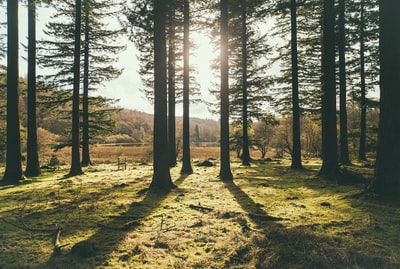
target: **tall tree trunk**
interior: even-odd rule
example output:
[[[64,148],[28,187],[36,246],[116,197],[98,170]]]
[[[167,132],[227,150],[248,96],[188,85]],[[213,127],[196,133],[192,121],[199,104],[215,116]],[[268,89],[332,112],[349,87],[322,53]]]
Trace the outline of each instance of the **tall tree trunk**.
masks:
[[[242,153],[242,165],[246,166],[250,166],[249,138],[248,135],[248,96],[247,73],[247,16],[246,11],[247,13],[246,1],[242,1],[242,17],[241,15],[242,20],[241,24],[242,24],[242,65],[242,96],[243,100],[242,101],[242,123],[243,143],[242,148],[243,152]]]
[[[349,156],[348,143],[348,138],[347,115],[347,96],[346,73],[346,60],[345,56],[346,46],[345,21],[345,0],[339,0],[339,42],[338,46],[339,56],[339,63],[340,85],[340,163],[346,165],[351,164]]]
[[[221,100],[220,141],[220,157],[221,161],[220,166],[220,173],[219,175],[222,180],[232,180],[233,178],[230,167],[230,160],[229,137],[229,67],[228,58],[229,60],[228,51],[228,0],[221,0],[220,4],[221,14],[221,23],[220,27],[221,43],[221,83],[220,96]]]
[[[291,47],[292,69],[292,113],[293,117],[292,132],[293,146],[291,168],[295,170],[302,169],[301,153],[300,130],[300,118],[299,95],[298,68],[298,60],[297,56],[298,52],[297,45],[297,7],[296,0],[291,0],[290,8],[291,10]]]
[[[323,163],[320,171],[320,175],[331,180],[338,180],[340,173],[338,163],[337,144],[336,109],[336,96],[335,63],[335,33],[334,29],[335,17],[333,16],[334,12],[334,0],[324,0],[323,5],[323,26],[322,49],[322,129],[322,157]]]
[[[176,93],[175,86],[176,88],[175,78],[176,72],[175,65],[176,61],[175,46],[175,9],[171,7],[170,14],[169,36],[168,57],[168,137],[169,153],[169,157],[170,167],[174,167],[177,163],[176,134],[176,96],[175,98]]]
[[[190,70],[189,63],[189,15],[189,4],[188,0],[184,0],[184,45],[183,43],[184,51],[183,57],[184,59],[184,66],[183,89],[183,154],[181,174],[191,174],[193,171],[191,164],[190,151],[190,135],[189,100],[189,68]]]
[[[74,76],[72,114],[72,138],[71,161],[71,166],[69,176],[73,176],[78,175],[83,173],[80,161],[80,109],[79,105],[80,101],[80,58],[81,36],[81,0],[76,0],[75,3],[76,8],[75,19],[75,30],[74,53]]]
[[[21,159],[20,131],[19,114],[19,95],[18,91],[19,79],[19,54],[18,23],[18,1],[14,0],[8,0],[7,3],[7,114],[6,118],[7,126],[7,141],[6,166],[3,181],[8,184],[18,184],[19,180],[23,179]]]
[[[174,187],[171,178],[169,169],[168,148],[167,114],[167,105],[166,64],[166,39],[165,35],[166,25],[166,1],[162,0],[154,0],[154,87],[154,126],[153,159],[153,176],[151,186],[152,189],[158,189],[169,190]]]
[[[364,5],[363,0],[361,2],[360,21],[361,19],[360,34],[360,89],[361,93],[360,100],[361,115],[360,122],[360,131],[359,152],[358,156],[359,160],[367,160],[366,155],[366,147],[365,149],[366,141],[366,94],[365,71],[365,26]]]
[[[381,93],[380,96],[380,121],[378,138],[377,157],[375,169],[375,176],[372,185],[372,190],[383,195],[392,195],[398,198],[400,194],[400,171],[399,167],[400,159],[400,129],[397,127],[400,126],[400,112],[399,108],[400,102],[400,35],[398,29],[398,25],[400,25],[400,15],[398,7],[398,0],[379,0],[380,10],[380,86]]]
[[[27,108],[28,112],[27,129],[28,136],[27,137],[27,161],[25,173],[26,176],[31,177],[39,176],[41,172],[40,168],[38,152],[37,135],[37,121],[36,112],[37,108],[36,103],[36,0],[29,0],[28,5],[28,104]]]
[[[92,164],[90,159],[89,122],[89,61],[89,53],[90,31],[90,22],[89,18],[90,6],[89,0],[84,0],[85,23],[84,28],[84,35],[85,39],[84,44],[84,68],[83,87],[82,110],[82,163],[81,161],[82,166],[88,166]]]

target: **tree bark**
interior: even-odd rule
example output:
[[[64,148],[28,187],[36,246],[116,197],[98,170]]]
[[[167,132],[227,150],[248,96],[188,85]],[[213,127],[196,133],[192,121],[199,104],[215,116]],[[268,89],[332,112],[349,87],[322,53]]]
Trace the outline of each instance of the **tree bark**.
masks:
[[[348,143],[348,137],[347,114],[347,94],[346,71],[346,60],[345,56],[346,46],[345,23],[345,0],[339,0],[339,43],[338,47],[339,53],[339,63],[340,85],[340,160],[339,160],[341,164],[347,165],[351,164],[349,156]]]
[[[18,91],[19,79],[19,49],[18,26],[18,1],[12,0],[8,0],[7,3],[7,114],[6,118],[7,126],[7,139],[6,166],[3,181],[7,184],[18,184],[19,180],[23,179],[21,159],[20,131],[19,114],[19,95]]]
[[[220,24],[221,46],[221,86],[220,92],[221,104],[220,137],[220,155],[221,160],[220,169],[220,173],[219,175],[222,180],[232,180],[233,178],[230,167],[229,133],[229,69],[228,58],[229,60],[228,51],[228,0],[221,0],[220,4],[221,14]]]
[[[365,70],[365,24],[364,7],[363,0],[361,2],[360,19],[361,23],[360,30],[360,93],[361,91],[360,102],[361,115],[360,120],[360,131],[359,150],[358,159],[363,161],[367,160],[366,155],[366,93]]]
[[[291,12],[291,47],[292,69],[292,114],[293,118],[292,129],[292,140],[293,146],[291,168],[295,170],[299,169],[303,169],[302,165],[301,156],[300,127],[300,118],[299,95],[298,67],[298,60],[297,56],[298,52],[297,43],[297,7],[296,0],[291,0],[290,8]]]
[[[336,91],[335,68],[335,34],[334,30],[335,16],[333,16],[334,12],[334,0],[324,0],[323,5],[323,26],[322,49],[322,157],[323,163],[320,171],[320,175],[331,180],[338,180],[340,173],[338,163],[337,144],[336,109]]]
[[[27,129],[27,160],[25,172],[25,176],[31,177],[35,177],[41,175],[38,152],[37,135],[37,121],[36,112],[37,108],[36,101],[36,0],[29,0],[28,5],[28,104],[27,108],[28,112]]]
[[[400,92],[400,35],[398,31],[398,26],[400,23],[398,0],[379,0],[380,8],[380,91],[380,121],[378,139],[377,156],[375,170],[375,176],[372,185],[372,190],[378,194],[387,195],[392,195],[398,198],[400,194],[400,171],[399,167],[400,159],[400,127],[400,112],[399,108]]]
[[[184,59],[184,66],[183,89],[183,150],[183,154],[181,174],[190,174],[194,172],[191,165],[190,150],[190,131],[189,108],[189,48],[190,44],[189,43],[189,4],[188,0],[184,0],[184,45],[183,43],[184,51],[183,55]]]
[[[242,69],[242,99],[243,97],[242,104],[242,132],[243,136],[242,155],[242,165],[246,166],[250,166],[249,138],[248,135],[248,95],[247,72],[247,18],[246,14],[247,8],[244,0],[242,3],[242,17],[241,15],[242,23],[241,21],[242,27]]]
[[[74,61],[74,78],[72,108],[72,138],[71,161],[71,166],[69,176],[73,176],[78,175],[83,173],[80,161],[80,110],[79,106],[80,100],[80,58],[81,36],[81,0],[76,0],[75,3],[76,8],[75,21]]]
[[[154,0],[154,88],[154,128],[153,151],[153,176],[150,188],[153,189],[169,190],[174,187],[171,178],[169,169],[168,148],[167,114],[167,101],[166,68],[166,39],[165,35],[166,25],[166,2],[163,0]]]
[[[175,49],[175,22],[174,24],[175,16],[175,9],[171,7],[170,16],[169,36],[168,57],[168,135],[169,153],[169,157],[170,167],[174,167],[177,163],[176,136],[176,109],[175,111],[176,103],[176,93],[175,86],[176,88],[175,77],[176,73],[175,64],[176,60]]]
[[[90,65],[89,60],[89,56],[90,28],[89,23],[90,25],[89,16],[89,0],[84,0],[85,23],[84,28],[84,35],[85,39],[84,44],[84,68],[83,87],[82,110],[82,163],[81,161],[82,166],[88,166],[92,164],[90,159],[90,155],[89,120],[89,71]]]

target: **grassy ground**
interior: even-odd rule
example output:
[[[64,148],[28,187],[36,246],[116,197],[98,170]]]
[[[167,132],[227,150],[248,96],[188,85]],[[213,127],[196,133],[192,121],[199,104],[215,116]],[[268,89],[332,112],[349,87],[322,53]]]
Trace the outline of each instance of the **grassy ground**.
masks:
[[[221,182],[218,177],[219,167],[194,167],[194,174],[187,176],[179,175],[180,167],[172,168],[171,173],[177,188],[168,193],[154,193],[147,191],[152,175],[152,166],[130,164],[127,170],[118,170],[115,164],[104,164],[87,168],[84,175],[65,179],[68,169],[45,173],[40,178],[28,179],[19,186],[0,186],[0,268],[209,268],[400,268],[400,206],[392,201],[385,201],[363,192],[366,182],[349,185],[339,185],[316,178],[316,172],[320,166],[319,161],[309,161],[305,165],[308,171],[289,171],[289,161],[253,163],[251,167],[243,167],[236,163],[232,164],[233,182]],[[347,168],[370,178],[373,170],[359,166]]]

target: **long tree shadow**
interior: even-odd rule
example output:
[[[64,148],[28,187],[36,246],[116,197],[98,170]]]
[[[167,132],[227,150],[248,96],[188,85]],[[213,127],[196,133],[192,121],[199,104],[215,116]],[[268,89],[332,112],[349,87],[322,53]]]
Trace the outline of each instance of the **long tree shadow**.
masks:
[[[141,202],[134,202],[130,204],[128,209],[123,214],[112,217],[110,221],[101,223],[97,223],[98,229],[93,235],[86,239],[81,241],[74,245],[69,253],[64,254],[55,252],[48,261],[45,268],[82,268],[82,264],[86,268],[97,268],[102,265],[106,264],[112,252],[117,249],[118,244],[123,240],[127,233],[132,232],[141,227],[141,221],[148,216],[158,208],[164,200],[171,192],[146,188],[139,191],[138,195],[146,195]],[[175,181],[175,185],[179,186],[187,176],[182,176]]]
[[[265,227],[265,221],[272,222],[275,228],[278,224],[274,222],[276,221],[284,220],[279,217],[275,217],[270,215],[262,209],[260,204],[255,203],[253,199],[240,188],[232,181],[223,181],[226,187],[241,207],[247,214],[251,220],[255,222],[259,227]]]

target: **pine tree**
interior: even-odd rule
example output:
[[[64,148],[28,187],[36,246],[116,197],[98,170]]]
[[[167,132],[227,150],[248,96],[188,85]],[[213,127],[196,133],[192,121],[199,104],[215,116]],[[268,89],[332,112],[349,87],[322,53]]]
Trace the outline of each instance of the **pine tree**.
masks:
[[[399,5],[397,0],[386,0],[384,1],[379,1],[380,29],[380,36],[379,40],[380,48],[380,70],[381,78],[380,83],[381,97],[379,135],[377,156],[375,170],[375,176],[371,187],[374,192],[384,195],[390,195],[398,199],[400,192],[400,170],[398,166],[400,161],[399,156],[400,145],[399,134],[400,129],[395,127],[400,126],[400,114],[399,105],[400,95],[399,84],[400,62],[400,36],[396,26],[400,24]]]
[[[12,0],[8,0],[7,3],[7,117],[6,115],[7,129],[6,133],[7,139],[6,164],[3,180],[6,184],[17,184],[23,177],[21,159],[20,128],[19,115],[19,95],[18,91],[19,79],[19,46],[18,31],[19,33],[18,24],[18,1]]]
[[[174,187],[169,170],[168,153],[167,111],[167,88],[166,84],[167,80],[166,73],[166,11],[166,2],[163,0],[153,0],[154,10],[154,34],[153,38],[154,54],[154,127],[153,150],[153,176],[151,184],[152,189],[157,188],[155,189],[169,190]]]
[[[27,113],[28,115],[28,125],[27,127],[28,131],[27,144],[27,161],[26,166],[25,175],[29,177],[32,176],[37,176],[41,174],[40,169],[38,152],[37,131],[37,121],[36,112],[37,108],[36,103],[36,0],[29,0],[28,3],[28,109]]]
[[[81,42],[81,11],[82,9],[81,0],[75,0],[75,29],[74,52],[74,63],[73,67],[74,75],[73,91],[72,104],[72,127],[71,131],[72,135],[71,144],[72,147],[71,152],[71,164],[70,171],[68,175],[73,176],[79,175],[83,173],[80,161],[80,132],[79,128],[80,124],[79,106],[80,102],[79,98],[80,84],[80,60],[81,52],[80,54]]]
[[[189,2],[188,0],[184,0],[184,38],[183,42],[184,52],[183,56],[184,60],[184,66],[183,89],[183,153],[181,174],[191,174],[193,171],[191,164],[190,151],[190,134],[189,111],[189,94],[190,88],[189,81],[190,83],[189,70],[189,45],[189,26],[190,22],[189,17],[190,17]]]
[[[89,92],[96,90],[98,86],[105,82],[116,78],[121,74],[122,70],[112,65],[116,59],[116,55],[126,47],[118,44],[117,39],[124,31],[123,29],[107,29],[107,19],[113,18],[118,15],[121,9],[121,2],[117,1],[104,0],[98,1],[88,0],[84,0],[83,4],[82,25],[82,46],[81,50],[83,61],[81,68],[83,71],[81,75],[81,82],[83,86],[82,111],[82,120],[81,124],[82,132],[82,165],[86,166],[91,164],[89,151],[90,139],[94,137],[89,131],[95,129],[90,126],[94,124],[98,126],[104,120],[92,117],[101,114],[92,112],[99,109],[98,107],[90,109],[91,98]],[[54,3],[56,11],[55,18],[46,25],[47,29],[45,33],[49,36],[49,40],[44,40],[39,42],[41,55],[38,60],[40,66],[55,69],[55,73],[43,78],[47,83],[54,82],[51,86],[64,89],[64,91],[59,91],[57,96],[47,96],[45,102],[49,105],[53,104],[56,106],[63,103],[71,102],[70,87],[72,83],[72,70],[71,68],[73,56],[73,37],[72,33],[73,27],[72,16],[74,13],[74,7],[70,1],[59,1]],[[71,119],[71,115],[64,115],[66,112],[59,112],[66,117]],[[107,130],[106,125],[102,129]],[[103,111],[110,111],[106,109]]]
[[[302,169],[301,155],[300,130],[300,117],[299,96],[298,73],[298,65],[297,32],[297,5],[296,0],[291,0],[290,4],[291,18],[291,44],[292,80],[292,116],[293,120],[292,133],[292,137],[293,151],[292,156],[291,169]]]
[[[339,0],[338,33],[338,43],[339,65],[339,69],[340,97],[340,148],[339,163],[346,165],[351,164],[349,156],[348,143],[348,136],[347,113],[347,93],[346,70],[346,34],[345,30],[346,26],[345,12],[346,8],[346,0]]]
[[[220,13],[221,11],[220,20],[220,46],[221,61],[220,66],[221,74],[220,97],[221,106],[220,133],[220,155],[221,162],[220,167],[220,171],[219,175],[222,180],[232,180],[233,178],[230,167],[230,160],[229,137],[229,73],[228,36],[228,32],[229,16],[228,18],[229,0],[220,0]]]
[[[323,25],[322,48],[322,77],[323,81],[322,92],[322,159],[323,163],[320,171],[320,175],[331,180],[338,180],[340,173],[338,164],[337,145],[336,112],[336,90],[335,67],[335,17],[331,15],[334,14],[334,0],[323,0],[323,12],[322,17]]]

